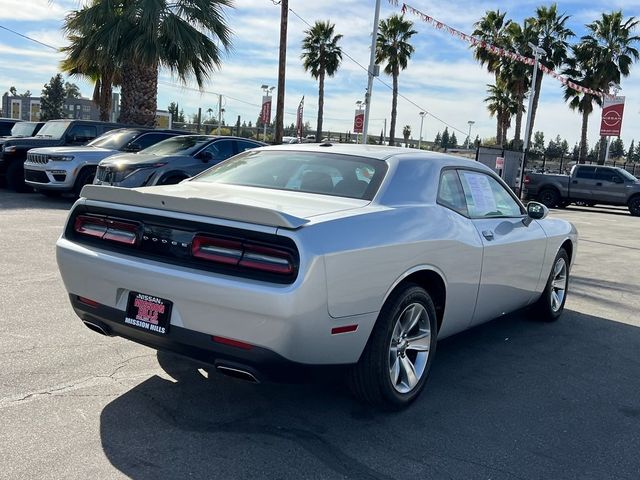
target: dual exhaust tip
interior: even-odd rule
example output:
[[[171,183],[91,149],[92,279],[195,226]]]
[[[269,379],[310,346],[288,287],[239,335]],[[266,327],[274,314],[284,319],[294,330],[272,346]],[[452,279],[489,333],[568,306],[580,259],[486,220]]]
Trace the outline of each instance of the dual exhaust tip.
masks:
[[[260,383],[254,374],[244,369],[221,364],[216,364],[215,368],[220,373],[230,377],[254,383]],[[95,332],[105,336],[110,336],[110,334],[106,328],[98,324],[85,320],[83,320],[86,327]]]

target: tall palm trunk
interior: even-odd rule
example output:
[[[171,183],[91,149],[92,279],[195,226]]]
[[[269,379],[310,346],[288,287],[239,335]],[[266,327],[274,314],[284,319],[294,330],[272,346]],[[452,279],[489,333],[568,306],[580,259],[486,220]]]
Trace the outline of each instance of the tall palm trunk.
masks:
[[[319,87],[318,110],[317,124],[316,135],[316,142],[321,142],[322,140],[323,111],[324,99],[324,90],[325,72],[323,67],[321,67],[319,78]]]
[[[605,136],[601,136],[599,142],[600,142],[600,146],[598,154],[598,164],[602,165],[605,163],[606,157],[607,144],[609,139]]]
[[[516,94],[517,109],[515,121],[515,126],[514,139],[513,150],[519,150],[521,146],[521,136],[522,120],[524,109],[524,92],[525,88],[522,82],[520,82],[517,89]]]
[[[581,138],[579,152],[579,163],[584,164],[586,160],[587,152],[587,136],[588,124],[589,112],[582,112],[582,119]]]
[[[531,143],[531,139],[537,110],[541,88],[541,85],[543,77],[543,73],[539,68],[537,75],[535,85],[535,91],[533,99],[532,109],[531,114],[531,121],[529,126],[528,137],[528,145],[532,144]]]
[[[106,122],[111,121],[112,99],[112,92],[113,88],[112,83],[108,80],[103,79],[100,92],[100,101],[99,108],[100,120]]]
[[[392,146],[395,144],[395,132],[397,112],[398,81],[399,72],[398,67],[394,67],[392,78],[393,80],[392,87],[393,85],[392,94],[392,104],[390,125],[389,134],[389,145]]]
[[[121,109],[120,122],[130,124],[144,126],[154,126],[157,107],[157,98],[158,64],[142,65],[133,61],[128,61],[123,68],[121,94]]]
[[[501,111],[496,112],[496,145],[498,146],[502,145],[502,130],[503,124],[502,117],[503,115]]]

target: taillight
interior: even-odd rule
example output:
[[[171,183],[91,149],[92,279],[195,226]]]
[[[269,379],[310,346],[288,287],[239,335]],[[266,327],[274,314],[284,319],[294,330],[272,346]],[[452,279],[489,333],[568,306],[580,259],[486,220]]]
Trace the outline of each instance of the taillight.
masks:
[[[284,275],[291,275],[294,271],[294,259],[289,250],[275,246],[267,246],[244,242],[240,240],[215,237],[204,235],[197,235],[193,238],[191,251],[193,257],[221,264],[233,266],[275,274]]]
[[[74,224],[74,231],[79,234],[126,245],[136,245],[139,239],[140,224],[133,222],[127,222],[111,219],[107,217],[96,217],[85,215],[80,215],[76,217]]]
[[[531,180],[532,179],[528,176],[530,175],[525,175],[524,180],[524,184],[529,184]]]

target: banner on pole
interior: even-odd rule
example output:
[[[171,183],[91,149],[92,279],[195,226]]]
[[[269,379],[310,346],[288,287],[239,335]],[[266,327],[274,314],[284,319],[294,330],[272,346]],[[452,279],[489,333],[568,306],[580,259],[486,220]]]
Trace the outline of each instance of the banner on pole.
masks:
[[[363,132],[364,120],[364,110],[358,109],[355,112],[354,121],[353,132],[356,133],[361,133]]]
[[[262,101],[262,107],[260,117],[260,119],[263,124],[269,124],[271,120],[271,116],[272,98],[271,96],[263,96]]]
[[[603,104],[600,131],[600,136],[620,136],[624,109],[625,96],[609,97],[605,98]]]
[[[296,121],[296,129],[298,138],[301,139],[303,136],[303,121],[304,99],[304,95],[301,100],[297,110]]]

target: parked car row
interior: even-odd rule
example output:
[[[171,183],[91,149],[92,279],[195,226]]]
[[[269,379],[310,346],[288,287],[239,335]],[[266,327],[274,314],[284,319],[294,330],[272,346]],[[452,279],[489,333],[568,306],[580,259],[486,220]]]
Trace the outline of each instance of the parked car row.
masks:
[[[139,127],[127,127],[122,124],[81,120],[54,120],[47,122],[25,122],[9,119],[0,119],[0,132],[7,132],[8,136],[0,138],[0,177],[4,177],[7,188],[18,192],[33,189],[48,196],[72,193],[77,196],[85,185],[93,183],[129,187],[177,183],[247,149],[265,145],[264,143],[242,138],[192,135],[185,131]]]

